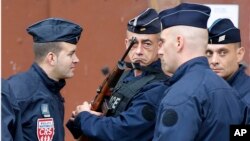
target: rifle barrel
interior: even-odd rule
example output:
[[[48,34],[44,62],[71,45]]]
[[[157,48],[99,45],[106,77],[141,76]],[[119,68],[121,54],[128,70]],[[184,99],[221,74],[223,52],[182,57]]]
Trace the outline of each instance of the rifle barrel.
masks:
[[[123,56],[120,61],[124,61],[124,60],[126,57],[128,53],[132,47],[136,42],[136,37],[132,37],[130,44],[128,48]]]

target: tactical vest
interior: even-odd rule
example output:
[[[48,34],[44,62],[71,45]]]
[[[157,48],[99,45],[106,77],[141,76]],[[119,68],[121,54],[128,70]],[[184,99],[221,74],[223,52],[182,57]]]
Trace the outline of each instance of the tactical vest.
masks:
[[[162,72],[160,73],[153,73],[146,76],[142,77],[138,79],[135,79],[126,83],[123,82],[124,77],[128,74],[128,72],[124,72],[124,73],[116,86],[113,90],[112,95],[109,100],[107,104],[108,104],[109,109],[106,115],[107,116],[112,116],[116,117],[117,116],[122,112],[126,110],[132,98],[140,91],[142,87],[149,83],[151,83],[155,81],[164,80],[167,78]]]

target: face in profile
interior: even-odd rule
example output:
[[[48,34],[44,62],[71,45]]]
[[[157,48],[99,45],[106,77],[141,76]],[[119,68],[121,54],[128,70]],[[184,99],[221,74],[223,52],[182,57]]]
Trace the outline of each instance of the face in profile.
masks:
[[[166,75],[171,74],[175,72],[176,64],[176,54],[174,46],[175,45],[174,38],[170,32],[170,30],[168,29],[166,29],[162,31],[161,36],[161,42],[160,47],[158,53],[159,58],[161,59],[161,63],[162,69]]]
[[[226,79],[230,78],[234,73],[238,70],[239,64],[242,60],[244,55],[244,48],[242,47],[238,47],[237,44],[209,44],[206,51],[206,55],[208,59],[210,67],[214,72],[223,78]]]
[[[125,41],[126,47],[128,47],[132,38],[132,37],[136,37],[136,42],[130,50],[128,55],[131,62],[135,63],[140,63],[141,66],[147,66],[149,65],[158,59],[158,55],[157,54],[159,46],[159,35],[157,34],[138,34],[127,31],[127,38]]]
[[[53,72],[54,72],[55,76],[57,76],[58,79],[63,79],[70,78],[74,76],[74,72],[76,65],[79,61],[79,60],[76,54],[76,45],[64,42],[62,42],[61,45],[62,50],[59,53],[57,57],[57,60],[55,64]]]

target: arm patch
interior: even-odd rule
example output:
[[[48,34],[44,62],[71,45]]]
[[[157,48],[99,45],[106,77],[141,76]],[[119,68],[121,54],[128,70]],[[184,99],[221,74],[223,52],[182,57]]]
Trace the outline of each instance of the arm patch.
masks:
[[[144,118],[145,119],[148,121],[153,121],[155,119],[156,115],[156,114],[152,106],[147,105],[143,107],[142,111],[142,115]]]
[[[162,121],[163,125],[168,126],[168,127],[172,126],[176,124],[178,119],[178,115],[176,111],[172,109],[167,109],[163,115]]]

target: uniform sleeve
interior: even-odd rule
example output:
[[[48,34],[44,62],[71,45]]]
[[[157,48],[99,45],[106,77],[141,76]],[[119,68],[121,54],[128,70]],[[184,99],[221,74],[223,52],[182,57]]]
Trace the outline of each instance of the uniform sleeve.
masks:
[[[1,127],[2,140],[7,141],[12,141],[13,139],[13,134],[11,129],[14,127],[15,119],[15,115],[9,100],[6,95],[2,94],[2,101],[1,105],[2,109],[1,108],[2,112],[2,118],[1,116],[2,120]]]
[[[132,101],[130,107],[126,111],[122,112],[119,116],[115,117],[101,117],[93,115],[87,112],[83,112],[78,115],[75,120],[75,124],[83,133],[89,137],[93,138],[96,140],[117,140],[121,139],[126,141],[127,140],[139,140],[152,139],[154,128],[156,116],[157,106],[160,102],[159,101],[164,92],[166,88],[164,85],[156,85],[150,89],[147,89],[147,91],[143,91],[136,96]],[[155,100],[158,94],[159,99]]]
[[[161,105],[160,110],[158,113],[158,115],[154,137],[154,141],[162,141],[166,140],[175,141],[192,141],[194,140],[197,133],[198,133],[198,129],[201,123],[201,121],[200,117],[197,112],[196,106],[194,104],[191,100],[189,100],[179,105],[172,106],[166,105],[165,106]]]
[[[22,141],[22,137],[21,122],[20,120],[21,118],[20,110],[16,101],[16,100],[12,94],[7,82],[8,81],[2,80],[1,102],[1,128],[2,140],[7,141],[13,141],[17,140]]]

